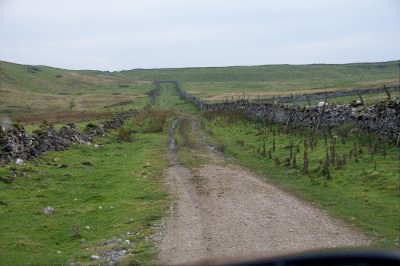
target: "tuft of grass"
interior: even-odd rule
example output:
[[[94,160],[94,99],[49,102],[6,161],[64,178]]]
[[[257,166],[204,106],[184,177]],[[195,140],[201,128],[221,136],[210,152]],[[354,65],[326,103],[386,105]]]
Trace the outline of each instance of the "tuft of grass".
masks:
[[[130,128],[132,132],[151,133],[164,132],[167,125],[167,120],[171,117],[175,115],[175,112],[170,110],[165,110],[149,109],[143,112],[142,112],[137,116],[131,120],[132,121],[127,122],[128,128]]]
[[[130,129],[123,127],[121,127],[118,131],[118,138],[120,141],[131,142],[133,137],[133,133]]]

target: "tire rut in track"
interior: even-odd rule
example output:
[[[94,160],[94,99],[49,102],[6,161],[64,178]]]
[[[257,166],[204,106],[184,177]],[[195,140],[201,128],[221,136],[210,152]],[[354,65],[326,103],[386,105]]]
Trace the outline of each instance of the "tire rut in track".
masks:
[[[176,143],[174,139],[175,129],[179,123],[179,119],[173,122],[170,131],[170,151],[169,155],[170,165],[166,173],[166,179],[175,195],[176,201],[161,226],[157,241],[160,263],[169,265],[187,263],[222,256],[266,255],[278,252],[288,252],[331,247],[368,245],[369,241],[367,237],[326,214],[326,213],[264,181],[259,177],[247,170],[227,162],[218,154],[209,149],[209,162],[198,169],[188,169],[179,164]],[[201,142],[206,145],[194,121],[193,123],[193,136],[201,138]]]

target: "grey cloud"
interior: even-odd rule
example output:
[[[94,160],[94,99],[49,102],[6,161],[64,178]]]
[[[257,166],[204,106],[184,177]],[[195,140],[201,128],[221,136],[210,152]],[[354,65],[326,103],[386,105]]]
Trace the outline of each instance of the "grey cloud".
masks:
[[[398,59],[400,55],[396,45],[400,40],[400,31],[399,0],[311,0],[305,1],[283,0],[230,0],[196,0],[192,1],[176,0],[116,0],[112,1],[98,0],[42,0],[38,1],[8,0],[0,0],[0,40],[2,44],[0,51],[0,60],[31,64],[41,64],[74,69],[88,69],[117,70],[134,68],[200,66],[245,65],[287,63],[342,63],[360,61],[381,61]]]

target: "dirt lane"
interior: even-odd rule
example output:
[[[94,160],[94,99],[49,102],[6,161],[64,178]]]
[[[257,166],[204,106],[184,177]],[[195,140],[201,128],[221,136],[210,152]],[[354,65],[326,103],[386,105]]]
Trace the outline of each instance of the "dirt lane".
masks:
[[[192,170],[185,168],[178,163],[175,143],[172,139],[176,122],[170,133],[170,166],[166,174],[166,179],[176,196],[176,202],[162,225],[158,240],[159,259],[162,264],[182,264],[208,258],[226,256],[239,256],[253,254],[269,254],[274,252],[307,250],[315,248],[362,245],[368,244],[368,239],[360,233],[356,232],[337,220],[330,217],[324,212],[271,185],[266,183],[259,177],[249,171],[238,166],[227,163],[222,157],[211,151],[209,152],[210,162],[198,169]],[[194,136],[200,137],[197,131]]]

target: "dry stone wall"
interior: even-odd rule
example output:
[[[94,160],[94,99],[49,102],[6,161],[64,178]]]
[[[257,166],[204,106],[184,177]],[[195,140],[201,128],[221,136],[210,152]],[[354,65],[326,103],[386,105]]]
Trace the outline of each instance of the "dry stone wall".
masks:
[[[97,137],[103,136],[107,131],[121,127],[126,120],[137,115],[137,111],[118,113],[113,119],[102,124],[88,124],[83,132],[79,132],[73,123],[67,124],[57,131],[51,124],[45,123],[42,125],[30,135],[26,131],[23,126],[17,125],[7,129],[0,127],[0,164],[4,164],[11,161],[15,161],[28,160],[42,155],[48,151],[55,151],[66,150],[74,143],[86,143],[90,142]]]
[[[175,82],[178,91],[183,99],[192,103],[200,109],[204,111],[214,111],[219,112],[230,111],[241,112],[249,119],[256,119],[276,123],[284,124],[289,127],[296,128],[309,128],[316,131],[324,129],[329,130],[344,124],[348,124],[358,126],[368,132],[376,134],[381,140],[400,145],[400,97],[392,98],[367,106],[359,104],[353,105],[349,104],[330,106],[309,106],[305,107],[293,105],[278,103],[270,101],[263,101],[244,99],[233,101],[227,101],[222,103],[208,104],[181,89],[179,82]],[[340,96],[343,92],[339,92],[335,97]],[[375,90],[370,91],[375,93]]]
[[[284,96],[271,99],[261,100],[263,101],[272,102],[273,100],[279,103],[290,103],[310,100],[308,101],[318,100],[322,101],[327,98],[343,97],[348,96],[354,96],[366,94],[379,93],[387,93],[392,94],[396,92],[397,96],[400,91],[400,87],[393,86],[391,87],[364,88],[347,90],[339,90],[323,92],[310,93],[306,94],[299,94],[288,96]]]

